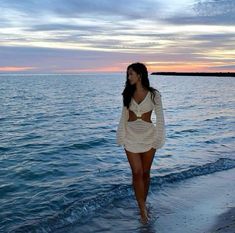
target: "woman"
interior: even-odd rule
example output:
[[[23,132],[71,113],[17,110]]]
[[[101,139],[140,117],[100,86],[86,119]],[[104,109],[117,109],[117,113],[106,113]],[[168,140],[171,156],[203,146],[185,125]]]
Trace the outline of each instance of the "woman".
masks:
[[[123,99],[122,114],[118,125],[116,138],[118,144],[123,146],[129,162],[132,172],[132,182],[141,215],[141,220],[143,223],[147,223],[149,219],[146,207],[146,202],[150,181],[150,171],[152,163],[156,150],[162,147],[165,142],[165,125],[160,91],[150,86],[148,76],[148,72],[146,66],[141,63],[133,63],[127,67],[125,88],[122,93]],[[156,126],[151,120],[151,114],[154,109],[156,117]]]

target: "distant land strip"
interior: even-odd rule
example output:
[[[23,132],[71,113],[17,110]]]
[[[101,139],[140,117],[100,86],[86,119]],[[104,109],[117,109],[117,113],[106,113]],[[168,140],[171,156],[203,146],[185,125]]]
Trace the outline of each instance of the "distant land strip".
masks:
[[[152,72],[151,75],[167,75],[184,76],[210,76],[227,77],[235,77],[235,72]]]

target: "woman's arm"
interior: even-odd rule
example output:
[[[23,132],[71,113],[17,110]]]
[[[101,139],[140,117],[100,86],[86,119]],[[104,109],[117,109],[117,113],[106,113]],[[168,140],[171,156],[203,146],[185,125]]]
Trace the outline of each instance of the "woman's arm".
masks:
[[[163,109],[161,97],[161,94],[157,91],[156,90],[156,94],[154,99],[156,104],[154,106],[154,110],[156,117],[156,128],[155,135],[154,148],[158,149],[162,147],[165,143],[166,132],[165,129],[165,123]]]
[[[123,105],[122,107],[122,111],[121,115],[117,129],[116,136],[116,140],[117,144],[122,145],[124,145],[124,140],[126,132],[126,128],[127,114],[127,107]]]

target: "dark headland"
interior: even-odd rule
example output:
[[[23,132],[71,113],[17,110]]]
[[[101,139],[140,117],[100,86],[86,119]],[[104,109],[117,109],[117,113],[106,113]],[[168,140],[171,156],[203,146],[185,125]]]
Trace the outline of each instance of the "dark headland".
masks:
[[[210,76],[227,77],[235,77],[235,72],[152,72],[151,75],[166,75],[183,76]]]

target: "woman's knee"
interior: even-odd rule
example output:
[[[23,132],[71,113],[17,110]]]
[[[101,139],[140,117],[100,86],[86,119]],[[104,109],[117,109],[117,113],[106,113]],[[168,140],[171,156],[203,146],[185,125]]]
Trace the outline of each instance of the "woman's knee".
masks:
[[[143,173],[143,178],[146,179],[150,178],[150,170],[144,170]]]
[[[143,178],[143,173],[142,169],[136,169],[132,171],[133,178],[136,179]]]

